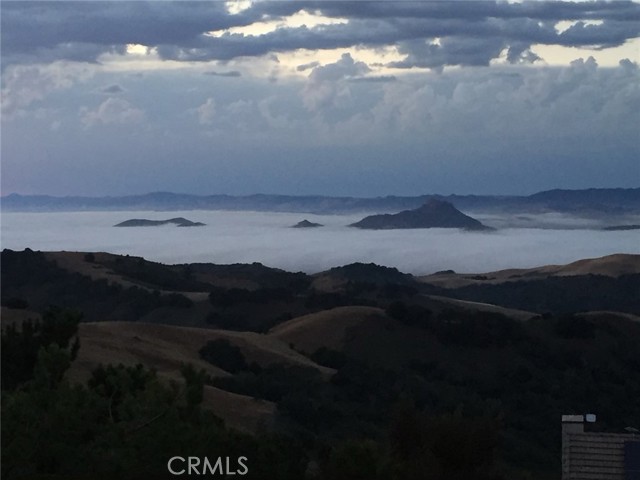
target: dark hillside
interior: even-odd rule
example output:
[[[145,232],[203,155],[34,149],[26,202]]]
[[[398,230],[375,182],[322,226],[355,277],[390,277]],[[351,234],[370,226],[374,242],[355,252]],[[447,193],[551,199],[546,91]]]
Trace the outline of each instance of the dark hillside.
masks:
[[[501,305],[506,307],[532,311],[540,313],[550,312],[555,313],[565,313],[610,310],[630,313],[640,315],[640,274],[629,274],[616,277],[589,274],[580,276],[552,277],[543,280],[513,281],[499,284],[471,285],[448,291],[448,295],[462,299]]]
[[[3,344],[3,366],[9,365],[3,384],[3,478],[19,478],[13,469],[32,465],[35,473],[69,475],[103,468],[114,459],[121,463],[107,471],[117,476],[130,469],[157,477],[177,439],[193,452],[248,450],[256,461],[254,473],[260,479],[300,478],[311,468],[317,480],[354,479],[423,479],[426,471],[436,480],[560,479],[560,415],[575,412],[597,413],[598,428],[614,433],[640,424],[640,322],[637,318],[640,274],[629,272],[631,257],[621,255],[533,269],[529,278],[511,281],[512,271],[496,272],[495,280],[479,274],[463,288],[428,285],[395,269],[371,264],[340,266],[312,277],[269,268],[262,265],[162,265],[138,258],[101,253],[2,251]],[[42,437],[51,447],[42,458],[10,443],[12,438],[28,443]],[[255,435],[246,437],[220,424],[210,413],[217,412],[235,426],[247,426]],[[130,452],[154,449],[142,462]],[[76,309],[71,316],[50,304]],[[34,428],[28,432],[21,426],[25,417]],[[159,415],[148,430],[144,422]]]
[[[31,309],[41,312],[52,305],[77,309],[83,312],[86,320],[100,321],[105,320],[136,320],[156,309],[168,307],[180,311],[191,307],[193,302],[183,295],[176,293],[161,294],[158,290],[152,291],[137,286],[125,287],[116,283],[110,283],[105,279],[94,281],[86,276],[60,268],[54,261],[48,260],[42,252],[35,252],[28,249],[22,252],[4,250],[1,255],[2,299],[25,299]]]

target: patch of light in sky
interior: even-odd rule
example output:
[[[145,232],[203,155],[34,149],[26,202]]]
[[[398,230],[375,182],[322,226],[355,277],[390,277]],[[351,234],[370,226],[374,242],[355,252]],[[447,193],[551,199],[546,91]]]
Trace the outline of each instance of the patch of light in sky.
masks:
[[[250,0],[231,0],[224,3],[228,13],[234,15],[240,13],[245,10],[251,7],[253,2]]]
[[[126,53],[129,55],[146,55],[148,52],[148,47],[145,46],[140,44],[127,44],[126,47]]]
[[[347,18],[335,18],[323,16],[318,12],[310,12],[302,10],[284,19],[271,20],[260,22],[256,22],[250,25],[245,26],[233,27],[228,29],[209,32],[208,35],[215,37],[220,37],[226,34],[240,34],[246,36],[258,36],[266,34],[282,28],[298,28],[304,26],[308,28],[313,28],[324,25],[341,24],[349,23]]]
[[[634,62],[640,62],[640,37],[626,41],[622,46],[602,50],[561,46],[559,45],[543,45],[537,44],[532,46],[531,50],[542,58],[547,65],[568,65],[571,61],[581,58],[587,59],[591,55],[600,66],[607,67],[617,66],[621,59],[627,58]]]
[[[560,34],[567,30],[578,23],[582,23],[587,26],[592,25],[602,25],[604,22],[601,20],[592,20],[570,21],[564,20],[556,23],[554,27],[557,33]]]

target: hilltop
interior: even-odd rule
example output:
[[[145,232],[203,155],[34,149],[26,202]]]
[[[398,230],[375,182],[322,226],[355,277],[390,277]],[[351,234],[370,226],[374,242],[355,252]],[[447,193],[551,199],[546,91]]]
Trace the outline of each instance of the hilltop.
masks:
[[[182,217],[177,217],[166,220],[159,220],[137,219],[130,219],[114,225],[116,227],[138,227],[159,226],[173,224],[179,227],[190,227],[203,226],[206,224],[199,222],[194,222],[189,220]]]
[[[492,230],[492,228],[486,226],[477,220],[461,212],[450,203],[445,201],[435,199],[431,199],[419,208],[412,210],[407,210],[394,214],[382,214],[369,216],[351,225],[351,226],[363,229],[404,229],[427,228],[459,228],[467,230]]]
[[[305,219],[292,226],[292,228],[312,228],[321,227],[324,225],[317,223],[311,222]]]

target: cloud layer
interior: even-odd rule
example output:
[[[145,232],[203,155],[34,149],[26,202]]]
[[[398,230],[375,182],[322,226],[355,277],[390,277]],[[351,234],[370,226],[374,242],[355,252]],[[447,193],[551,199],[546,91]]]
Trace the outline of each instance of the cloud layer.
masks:
[[[123,52],[128,44],[138,44],[157,49],[161,58],[182,61],[228,60],[243,56],[260,56],[275,52],[340,48],[396,46],[407,57],[394,65],[398,67],[439,67],[447,65],[486,65],[505,50],[509,61],[530,61],[537,58],[528,51],[534,44],[606,48],[618,46],[638,35],[640,4],[628,1],[604,2],[536,2],[512,3],[493,1],[459,2],[455,1],[397,2],[312,2],[255,2],[246,10],[233,14],[226,10],[225,2],[4,2],[2,19],[2,53],[4,64],[61,60],[97,61],[102,53]],[[224,33],[214,36],[208,32],[223,32],[235,27],[246,27],[266,19],[286,22],[286,17],[305,11],[332,18],[347,19],[342,23],[313,27],[279,28],[263,34]],[[556,28],[559,22],[571,22],[569,27],[561,31]]]
[[[431,229],[380,231],[359,230],[344,226],[361,217],[323,216],[308,216],[309,220],[326,225],[318,229],[293,229],[287,228],[301,220],[300,214],[271,214],[248,212],[103,212],[3,214],[3,247],[14,249],[100,251],[143,256],[147,259],[167,263],[210,262],[219,264],[260,262],[272,267],[314,273],[354,262],[375,263],[398,268],[402,271],[419,275],[449,269],[459,272],[484,272],[517,267],[532,267],[550,264],[564,264],[584,258],[592,258],[614,253],[639,253],[636,233],[575,230],[508,229],[492,233],[477,233],[446,229]],[[177,215],[206,223],[205,227],[190,229],[171,227],[115,229],[111,226],[128,218],[165,219]]]
[[[225,2],[3,2],[1,22],[2,74],[2,193],[121,194],[166,190],[200,193],[265,193],[362,195],[446,193],[529,193],[550,188],[631,187],[640,183],[640,141],[636,130],[640,122],[640,75],[637,52],[640,3],[626,1],[554,2],[453,1],[364,1],[248,2],[248,8],[229,11]]]

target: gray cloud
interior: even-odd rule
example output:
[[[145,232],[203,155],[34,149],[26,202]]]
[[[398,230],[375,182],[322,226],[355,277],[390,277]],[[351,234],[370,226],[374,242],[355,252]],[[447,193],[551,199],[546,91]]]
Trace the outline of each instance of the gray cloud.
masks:
[[[143,111],[133,106],[125,100],[117,98],[109,98],[102,103],[94,110],[83,108],[80,113],[82,123],[87,127],[90,127],[101,124],[105,125],[112,124],[136,124],[142,122],[145,116]]]
[[[111,94],[109,95],[115,94],[119,94],[125,92],[125,91],[120,85],[116,84],[112,84],[101,89],[101,92],[105,94]]]
[[[368,76],[362,77],[350,78],[349,81],[353,83],[382,83],[393,82],[397,80],[397,77],[390,75],[380,75],[378,76]]]
[[[409,57],[395,66],[484,65],[507,47],[510,62],[535,61],[528,48],[533,44],[576,46],[615,47],[638,35],[637,23],[640,18],[640,4],[628,1],[606,2],[528,2],[517,4],[493,1],[459,2],[255,2],[251,8],[234,15],[227,13],[223,2],[8,2],[3,5],[2,26],[2,46],[3,64],[61,59],[95,61],[100,53],[122,50],[125,44],[134,43],[157,48],[162,58],[191,61],[227,60],[241,56],[256,56],[299,49],[345,48],[359,46],[397,45]],[[214,37],[203,35],[209,31],[249,25],[264,19],[279,19],[304,9],[350,20],[346,24],[326,25],[321,28],[280,29],[257,37],[232,34]],[[560,20],[579,22],[559,34],[553,26]],[[442,39],[437,49],[431,43],[435,37]],[[586,24],[589,20],[602,21],[600,25]]]
[[[320,62],[316,61],[308,63],[305,64],[299,65],[296,68],[297,71],[303,71],[314,68],[320,65]]]
[[[237,71],[226,71],[222,72],[214,71],[207,71],[209,72],[204,72],[205,75],[223,77],[229,77],[233,78],[233,77],[237,78],[242,76],[241,72]]]
[[[338,61],[327,65],[314,67],[309,75],[303,94],[304,105],[311,110],[318,110],[323,108],[336,106],[337,99],[341,99],[340,104],[344,106],[344,100],[349,98],[350,93],[344,81],[349,79],[361,77],[363,75],[370,72],[370,68],[363,62],[355,62],[349,53],[344,53]]]
[[[638,5],[627,2],[526,2],[522,4],[447,1],[443,2],[258,2],[238,15],[227,15],[222,2],[198,3],[3,3],[2,32],[3,191],[128,193],[161,189],[237,193],[273,192],[377,195],[434,191],[523,193],[553,187],[635,186],[638,176],[640,101],[638,65],[625,59],[615,68],[602,68],[592,59],[578,60],[563,68],[516,66],[537,60],[530,47],[538,43],[608,47],[637,34]],[[180,61],[216,59],[221,65],[191,69],[147,69],[143,75],[56,58],[96,61],[101,52],[124,51],[126,43],[141,43],[158,49],[160,57]],[[228,33],[218,38],[201,34],[208,30],[279,18],[304,8],[348,20],[347,24],[281,29],[256,37]],[[327,65],[311,62],[297,67],[307,77],[280,75],[278,84],[265,81],[265,76],[277,77],[286,67],[266,60],[289,50],[339,47],[352,52]],[[360,60],[358,48],[395,46],[405,57],[397,67],[423,66],[442,73],[420,71],[395,77],[379,76]],[[241,55],[264,55],[259,64],[268,69],[258,78],[246,73],[238,77],[235,64],[223,62]],[[560,34],[554,28],[558,20],[578,21]],[[490,64],[497,55],[504,56],[515,65]],[[477,67],[443,69],[447,64]],[[587,20],[602,20],[602,25],[590,25]],[[236,77],[227,81],[205,76]],[[123,85],[127,95],[115,95]],[[99,91],[113,95],[96,98]]]

